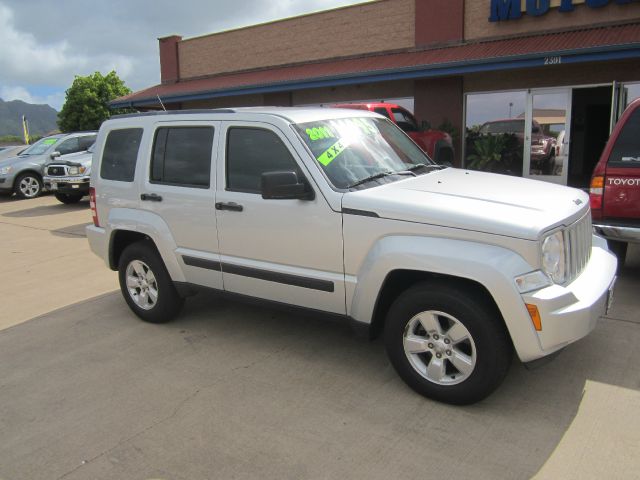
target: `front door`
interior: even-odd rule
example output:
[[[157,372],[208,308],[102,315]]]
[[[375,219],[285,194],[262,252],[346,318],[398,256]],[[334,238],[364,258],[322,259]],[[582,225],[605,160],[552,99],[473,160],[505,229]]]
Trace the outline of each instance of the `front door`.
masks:
[[[217,176],[216,209],[224,287],[227,291],[313,309],[345,314],[345,300],[341,213],[333,211],[313,181],[283,132],[273,125],[259,122],[223,122],[220,151]],[[306,179],[315,193],[313,200],[263,199],[261,193],[261,175],[269,171],[295,171],[300,179]]]
[[[530,90],[527,97],[527,106],[525,114],[525,125],[523,175],[529,178],[547,181],[564,185],[567,183],[568,165],[570,140],[571,110],[571,88],[560,89]]]

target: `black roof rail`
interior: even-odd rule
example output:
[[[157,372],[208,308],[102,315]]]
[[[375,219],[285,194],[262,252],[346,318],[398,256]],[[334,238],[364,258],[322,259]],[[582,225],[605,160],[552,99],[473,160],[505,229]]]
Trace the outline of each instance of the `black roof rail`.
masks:
[[[196,114],[219,113],[237,113],[232,109],[193,109],[177,110],[157,111],[153,111],[133,113],[116,115],[112,116],[113,119],[128,118],[148,116],[155,116],[177,114]]]

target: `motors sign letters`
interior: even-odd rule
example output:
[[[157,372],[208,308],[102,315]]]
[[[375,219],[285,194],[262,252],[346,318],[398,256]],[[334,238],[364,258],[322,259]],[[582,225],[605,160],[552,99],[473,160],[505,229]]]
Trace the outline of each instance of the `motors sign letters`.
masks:
[[[526,10],[523,6],[523,0],[491,0],[490,13],[489,21],[494,22],[517,19],[521,17],[525,13],[531,16],[540,16],[546,14],[552,8],[552,0],[526,0]],[[556,0],[553,4],[558,6],[558,11],[564,13],[573,11],[576,3],[584,3],[591,8],[598,8],[603,7],[611,3],[622,5],[632,3],[639,0],[560,0],[559,2]]]

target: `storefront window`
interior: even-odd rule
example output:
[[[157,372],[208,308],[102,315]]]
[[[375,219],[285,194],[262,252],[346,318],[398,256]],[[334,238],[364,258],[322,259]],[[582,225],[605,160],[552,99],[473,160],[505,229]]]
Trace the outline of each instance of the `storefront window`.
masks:
[[[524,142],[526,91],[515,91],[480,94],[467,94],[466,99],[465,140],[465,167],[471,169],[511,175],[521,176],[523,172],[523,162]]]
[[[633,101],[640,98],[640,83],[631,83],[623,85],[624,91],[625,107],[629,105]]]

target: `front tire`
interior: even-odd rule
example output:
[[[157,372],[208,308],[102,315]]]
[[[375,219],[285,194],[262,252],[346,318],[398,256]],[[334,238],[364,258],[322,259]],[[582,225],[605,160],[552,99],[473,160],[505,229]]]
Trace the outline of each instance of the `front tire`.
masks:
[[[62,203],[67,204],[75,204],[79,202],[83,197],[83,195],[81,194],[73,194],[55,193],[55,198]]]
[[[43,185],[42,179],[35,173],[28,172],[20,175],[16,178],[14,186],[14,192],[18,198],[25,199],[36,198],[42,193]]]
[[[120,288],[127,304],[138,317],[145,321],[153,323],[163,323],[174,319],[180,311],[184,303],[184,299],[179,296],[162,260],[154,245],[148,241],[141,241],[132,244],[125,248],[120,258],[118,268]]]
[[[401,378],[415,391],[429,398],[447,403],[459,405],[474,403],[483,399],[495,390],[504,379],[512,360],[512,346],[500,316],[495,307],[480,295],[466,292],[452,286],[446,286],[429,283],[420,283],[403,292],[391,306],[386,321],[384,334],[386,351],[392,364]]]

